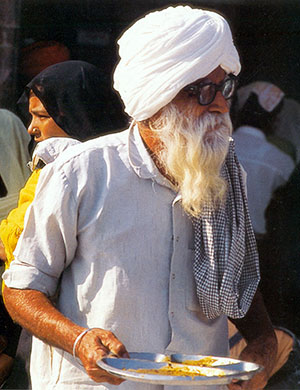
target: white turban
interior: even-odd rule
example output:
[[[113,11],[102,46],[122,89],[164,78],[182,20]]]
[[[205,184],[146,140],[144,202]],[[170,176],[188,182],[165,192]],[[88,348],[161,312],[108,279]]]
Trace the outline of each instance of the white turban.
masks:
[[[188,6],[177,6],[150,13],[131,26],[118,40],[120,60],[114,72],[114,88],[118,91],[125,106],[125,111],[137,121],[149,118],[172,100],[183,87],[197,80],[206,76],[220,65],[226,73],[238,74],[240,70],[239,56],[233,42],[229,25],[224,18],[217,13],[200,9],[194,9]]]

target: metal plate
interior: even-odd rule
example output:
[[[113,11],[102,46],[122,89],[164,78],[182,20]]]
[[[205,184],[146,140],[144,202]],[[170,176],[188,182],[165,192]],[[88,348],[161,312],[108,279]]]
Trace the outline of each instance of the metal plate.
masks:
[[[129,354],[131,359],[141,360],[145,360],[155,362],[164,362],[168,360],[169,362],[170,358],[168,355],[157,353],[139,352],[130,352]]]
[[[238,360],[200,355],[186,355],[178,354],[170,355],[147,353],[140,353],[132,352],[129,359],[108,357],[98,361],[99,367],[114,375],[122,378],[128,380],[154,384],[171,385],[191,386],[223,384],[229,384],[233,379],[244,380],[248,380],[263,368],[253,363],[243,362]],[[170,375],[151,374],[138,372],[136,370],[144,370],[159,369],[167,365],[167,361],[171,361],[176,366],[182,366],[182,361],[191,360],[197,361],[204,358],[214,358],[218,363],[214,362],[214,367],[201,367],[201,373],[205,375],[176,376]],[[200,369],[192,365],[184,365],[191,370]]]

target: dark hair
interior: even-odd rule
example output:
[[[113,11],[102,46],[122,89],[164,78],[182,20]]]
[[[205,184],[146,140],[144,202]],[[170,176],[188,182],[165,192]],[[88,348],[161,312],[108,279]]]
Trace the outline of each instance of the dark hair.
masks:
[[[49,114],[60,128],[62,128],[68,135],[81,141],[89,139],[112,131],[117,130],[116,109],[118,102],[117,96],[112,90],[106,74],[97,67],[84,61],[66,61],[49,66],[32,79],[27,85],[23,94],[19,100],[19,107],[24,113],[28,111],[31,90],[40,100]]]

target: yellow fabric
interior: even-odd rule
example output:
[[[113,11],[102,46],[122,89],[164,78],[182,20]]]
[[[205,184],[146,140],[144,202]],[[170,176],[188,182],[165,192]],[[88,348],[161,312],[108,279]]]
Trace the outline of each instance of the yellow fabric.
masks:
[[[0,174],[5,186],[7,190],[7,196],[0,198],[0,221],[7,216],[10,211],[17,206],[18,198],[20,190],[24,185],[30,174],[30,170],[27,166],[27,162],[31,159],[28,150],[28,145],[30,141],[30,136],[22,122],[15,114],[5,109],[0,109],[0,145],[1,155]]]
[[[7,257],[5,264],[5,269],[7,269],[14,258],[13,253],[24,227],[24,218],[26,211],[28,207],[34,199],[35,191],[41,169],[35,169],[20,192],[19,197],[18,206],[9,213],[6,219],[2,220],[0,227],[0,237],[2,241],[5,248],[5,252]]]

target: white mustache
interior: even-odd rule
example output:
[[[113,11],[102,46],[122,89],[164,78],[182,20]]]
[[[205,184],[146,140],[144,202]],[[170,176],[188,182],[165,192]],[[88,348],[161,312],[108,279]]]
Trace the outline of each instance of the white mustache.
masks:
[[[174,179],[177,184],[177,190],[181,192],[182,198],[182,203],[185,210],[192,215],[198,215],[206,202],[209,201],[215,204],[219,204],[223,199],[226,192],[226,184],[219,173],[227,154],[232,127],[229,115],[225,114],[207,113],[198,118],[184,117],[173,105],[168,105],[162,113],[162,115],[159,119],[159,127],[157,130],[164,145],[164,148],[159,157],[164,166],[167,173]]]

